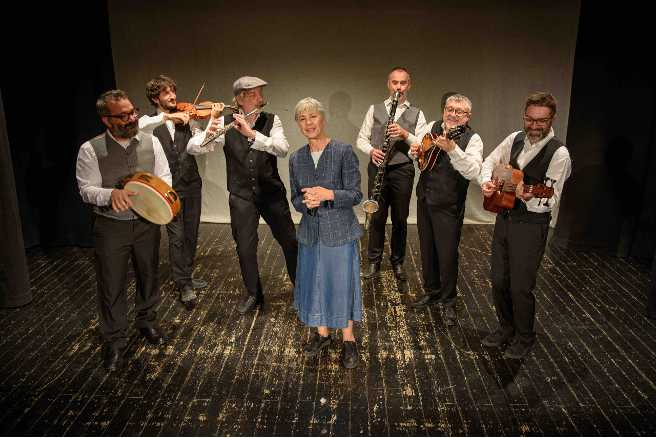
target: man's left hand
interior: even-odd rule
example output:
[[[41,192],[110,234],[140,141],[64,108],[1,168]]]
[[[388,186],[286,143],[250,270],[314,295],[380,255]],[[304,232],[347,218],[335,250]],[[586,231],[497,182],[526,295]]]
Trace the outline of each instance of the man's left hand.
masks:
[[[256,135],[255,131],[251,127],[247,120],[245,119],[244,115],[236,113],[233,117],[235,121],[234,128],[243,135],[248,138],[254,140]]]
[[[408,137],[408,132],[399,125],[396,123],[394,123],[389,126],[387,133],[392,137],[401,138],[405,141]]]
[[[523,181],[520,181],[517,186],[516,189],[516,196],[525,201],[528,201],[534,197],[532,193],[526,192],[528,193],[524,193],[524,185]]]
[[[456,146],[456,143],[452,140],[448,139],[444,136],[439,136],[435,141],[435,143],[438,147],[446,152],[450,152],[454,150]]]

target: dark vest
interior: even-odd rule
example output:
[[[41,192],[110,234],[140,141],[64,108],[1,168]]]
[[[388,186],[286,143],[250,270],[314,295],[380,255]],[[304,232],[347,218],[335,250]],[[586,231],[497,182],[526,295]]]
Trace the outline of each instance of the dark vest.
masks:
[[[463,177],[458,171],[454,169],[450,161],[450,156],[442,150],[432,170],[422,172],[417,185],[417,198],[426,204],[442,207],[456,207],[460,215],[464,212],[464,208],[469,184],[469,180]],[[466,130],[456,142],[457,147],[464,151],[475,132],[468,126]],[[442,121],[436,121],[431,130],[432,134],[442,135]]]
[[[541,184],[545,182],[546,173],[553,156],[557,149],[564,145],[559,139],[554,136],[538,153],[522,170],[524,174],[523,179],[524,184],[529,185]],[[525,132],[521,132],[516,135],[512,145],[509,165],[516,169],[520,169],[517,159],[524,146]],[[516,198],[513,210],[526,210],[525,204]]]
[[[224,151],[226,158],[227,180],[227,188],[230,193],[247,200],[255,200],[262,195],[281,191],[285,194],[285,189],[278,173],[277,158],[273,155],[266,152],[256,150],[251,148],[247,138],[235,129],[226,131]],[[257,119],[253,129],[268,137],[274,121],[274,114],[262,112]],[[233,121],[233,115],[226,115],[224,120],[225,126]]]
[[[181,198],[193,194],[200,194],[202,187],[202,180],[199,174],[195,157],[186,153],[186,146],[192,135],[189,125],[176,124],[175,127],[174,139],[172,139],[169,131],[165,123],[153,129],[153,135],[157,137],[162,145],[164,151],[167,158],[172,176],[172,186]]]
[[[372,127],[370,142],[375,148],[381,148],[385,138],[385,130],[386,124],[389,118],[389,114],[384,103],[374,105],[374,121]],[[408,156],[409,145],[403,140],[393,141],[393,149],[388,165],[395,165],[412,161]],[[419,109],[410,105],[403,113],[396,122],[402,127],[414,135],[419,114]]]
[[[94,138],[89,141],[96,155],[102,179],[102,188],[121,188],[123,179],[137,172],[142,171],[153,173],[155,161],[152,139],[152,135],[139,131],[140,142],[133,138],[126,149],[109,136],[107,132]],[[94,207],[94,211],[98,214],[120,220],[130,220],[137,219],[136,215],[131,209],[117,213],[110,206]]]

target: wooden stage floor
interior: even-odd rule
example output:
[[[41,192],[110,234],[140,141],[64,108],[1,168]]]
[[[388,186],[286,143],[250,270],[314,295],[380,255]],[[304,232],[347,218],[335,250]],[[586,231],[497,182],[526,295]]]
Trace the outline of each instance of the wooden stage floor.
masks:
[[[201,292],[199,305],[190,313],[179,306],[169,275],[167,240],[162,238],[160,323],[170,339],[160,348],[147,346],[132,327],[126,367],[111,375],[102,369],[91,249],[67,248],[31,254],[29,260],[34,302],[22,309],[0,310],[0,430],[3,435],[277,435],[294,436],[395,435],[656,435],[656,323],[643,318],[648,280],[647,267],[601,254],[549,248],[541,267],[536,291],[538,344],[524,361],[504,360],[498,351],[481,346],[480,339],[497,326],[488,280],[492,225],[464,225],[460,253],[458,325],[446,327],[439,307],[416,311],[406,304],[421,295],[419,247],[416,227],[410,226],[406,271],[410,279],[405,287],[397,285],[386,259],[380,279],[363,280],[364,320],[356,329],[362,359],[360,367],[349,371],[339,365],[339,343],[319,358],[305,359],[300,348],[310,335],[290,308],[291,290],[280,248],[265,225],[260,227],[260,268],[267,301],[264,310],[241,317],[234,309],[243,288],[229,225],[202,224],[195,276],[208,280],[210,287]],[[134,282],[131,274],[129,302],[133,308]]]

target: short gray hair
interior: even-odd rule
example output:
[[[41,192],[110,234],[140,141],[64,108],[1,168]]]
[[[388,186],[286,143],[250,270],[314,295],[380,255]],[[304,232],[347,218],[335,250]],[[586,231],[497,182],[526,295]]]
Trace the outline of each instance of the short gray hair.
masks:
[[[314,98],[310,97],[307,97],[302,99],[296,104],[295,109],[295,120],[298,121],[299,115],[303,112],[319,112],[325,119],[325,111],[323,106],[321,102]]]
[[[467,96],[460,94],[453,94],[447,98],[444,106],[448,105],[448,103],[452,101],[459,102],[464,102],[465,104],[468,108],[468,112],[472,112],[472,105],[471,101]]]

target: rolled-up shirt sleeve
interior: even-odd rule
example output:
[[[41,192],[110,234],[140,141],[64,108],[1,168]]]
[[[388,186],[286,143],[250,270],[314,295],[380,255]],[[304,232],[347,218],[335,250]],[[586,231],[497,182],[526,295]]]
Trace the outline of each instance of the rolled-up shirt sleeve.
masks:
[[[108,206],[111,200],[111,193],[113,189],[102,187],[102,178],[94,149],[89,142],[85,142],[80,148],[78,155],[76,166],[76,177],[80,194],[84,202],[98,206]]]
[[[465,151],[456,146],[453,150],[448,153],[453,168],[461,174],[465,178],[469,180],[476,179],[479,175],[481,170],[482,164],[483,143],[481,138],[478,134],[474,134],[470,139]]]
[[[206,139],[208,131],[210,125],[209,121],[207,125],[202,131],[199,127],[192,128],[193,135],[187,145],[187,152],[191,155],[199,155],[214,151],[215,146],[222,147],[225,143],[225,133],[219,136],[205,146],[201,146]],[[224,118],[222,115],[219,119],[218,130],[224,130]]]
[[[282,123],[278,116],[274,114],[274,120],[269,137],[257,131],[254,141],[250,147],[253,149],[265,152],[278,157],[285,157],[289,150],[289,144],[284,133]]]
[[[486,182],[491,181],[494,168],[501,163],[508,163],[510,160],[510,155],[511,149],[514,139],[518,132],[514,132],[504,139],[487,157],[484,161],[481,167],[481,171],[478,178],[479,186]]]

